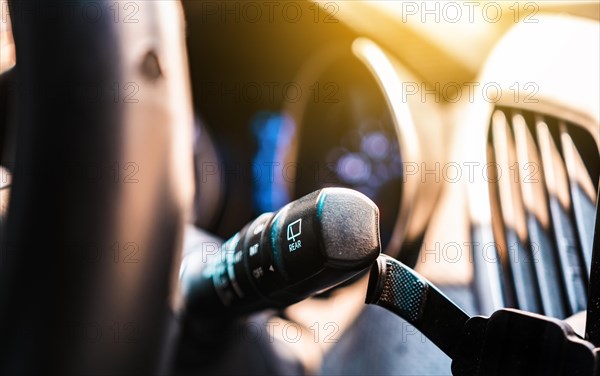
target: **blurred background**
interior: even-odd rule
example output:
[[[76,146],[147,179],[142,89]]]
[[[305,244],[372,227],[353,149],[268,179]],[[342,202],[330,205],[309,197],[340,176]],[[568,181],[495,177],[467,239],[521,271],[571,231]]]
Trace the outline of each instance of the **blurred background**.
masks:
[[[381,237],[385,252],[414,267],[471,314],[487,314],[501,307],[521,308],[563,319],[586,309],[592,231],[599,175],[598,44],[599,3],[594,1],[491,2],[331,1],[257,2],[182,0],[194,130],[173,145],[193,144],[194,181],[184,188],[195,191],[186,222],[214,236],[226,240],[263,212],[275,211],[290,202],[322,187],[343,186],[363,192],[378,205],[381,215]],[[247,366],[217,357],[207,372],[449,375],[450,359],[406,323],[376,307],[363,308],[366,279],[364,275],[341,287],[281,311],[250,318],[255,322],[299,325],[302,340],[292,342],[280,332],[259,350],[274,354]],[[0,215],[6,216],[15,153],[9,126],[0,129],[1,155]],[[0,0],[0,75],[18,65],[7,1]],[[510,255],[515,243],[522,258],[533,257],[540,244],[552,254],[525,266]],[[122,16],[135,20],[147,14],[135,12],[135,2],[122,2]],[[498,165],[506,175],[490,178],[487,163]],[[6,102],[7,95],[0,95],[0,118],[8,118]],[[248,350],[243,345],[231,344],[231,357]],[[552,270],[554,282],[541,278]],[[315,326],[327,334],[315,337]],[[564,238],[572,241],[563,249]],[[534,185],[523,184],[530,177]]]

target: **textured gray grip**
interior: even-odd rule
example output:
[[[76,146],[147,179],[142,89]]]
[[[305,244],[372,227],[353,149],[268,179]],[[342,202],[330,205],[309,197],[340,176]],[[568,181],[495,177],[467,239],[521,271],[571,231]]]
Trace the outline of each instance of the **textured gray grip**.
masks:
[[[365,302],[369,304],[374,304],[384,307],[412,324],[451,358],[454,356],[458,340],[462,334],[464,326],[470,317],[423,277],[400,262],[386,255],[380,255],[371,269]]]
[[[419,319],[422,315],[426,301],[428,288],[428,284],[417,275],[411,272],[408,268],[404,268],[401,264],[386,259],[386,273],[382,291],[377,304],[393,306],[400,316],[412,322]]]

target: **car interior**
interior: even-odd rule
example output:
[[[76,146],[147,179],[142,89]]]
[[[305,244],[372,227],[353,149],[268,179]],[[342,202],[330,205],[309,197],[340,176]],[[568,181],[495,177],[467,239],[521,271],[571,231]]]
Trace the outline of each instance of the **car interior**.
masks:
[[[600,3],[596,1],[245,1],[229,0],[85,1],[0,0],[0,370],[0,374],[321,375],[600,375],[600,239],[598,201],[600,174]]]

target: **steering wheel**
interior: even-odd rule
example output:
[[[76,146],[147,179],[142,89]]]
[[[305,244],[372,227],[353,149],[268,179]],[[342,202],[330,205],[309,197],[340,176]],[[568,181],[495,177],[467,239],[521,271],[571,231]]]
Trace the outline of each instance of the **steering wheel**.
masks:
[[[183,15],[179,2],[110,2],[8,1],[13,26],[17,61],[9,79],[0,79],[4,83],[14,80],[14,90],[8,90],[7,126],[16,130],[15,165],[7,166],[13,174],[12,192],[2,242],[0,269],[0,329],[3,347],[0,357],[0,374],[84,374],[156,374],[164,362],[164,339],[178,302],[174,292],[184,225],[193,195],[191,134],[193,119],[183,29]]]

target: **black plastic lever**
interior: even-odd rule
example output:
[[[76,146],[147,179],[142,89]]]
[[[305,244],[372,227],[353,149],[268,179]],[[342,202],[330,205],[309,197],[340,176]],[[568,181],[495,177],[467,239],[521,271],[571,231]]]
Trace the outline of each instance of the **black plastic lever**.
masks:
[[[563,321],[532,313],[511,309],[501,309],[492,314],[489,318],[473,317],[466,324],[459,339],[455,356],[452,363],[452,373],[456,376],[484,375],[489,376],[513,375],[542,376],[561,376],[574,375],[589,376],[598,375],[599,357],[593,345],[577,336],[571,327]]]
[[[208,263],[192,254],[183,259],[180,277],[187,314],[192,317],[220,317],[248,313],[266,308],[281,308],[297,302],[311,295],[330,288],[349,279],[369,267],[380,253],[379,216],[378,208],[369,198],[358,192],[343,188],[326,188],[310,194],[287,205],[277,212],[264,214],[249,224],[223,244],[220,255]]]
[[[433,285],[413,270],[400,262],[386,255],[381,255],[372,267],[367,292],[366,303],[377,304],[390,310],[406,320],[413,325],[430,339],[452,359],[456,350],[456,340],[459,336],[469,316],[449,299]]]
[[[428,281],[410,268],[389,256],[381,255],[372,267],[366,299],[366,303],[376,304],[386,308],[403,318],[418,329],[443,351],[452,358],[452,371],[455,376],[525,375],[529,376],[572,375],[592,376],[600,374],[600,356],[593,344],[579,337],[568,324],[557,319],[513,309],[498,310],[488,318],[479,316],[470,317]]]

